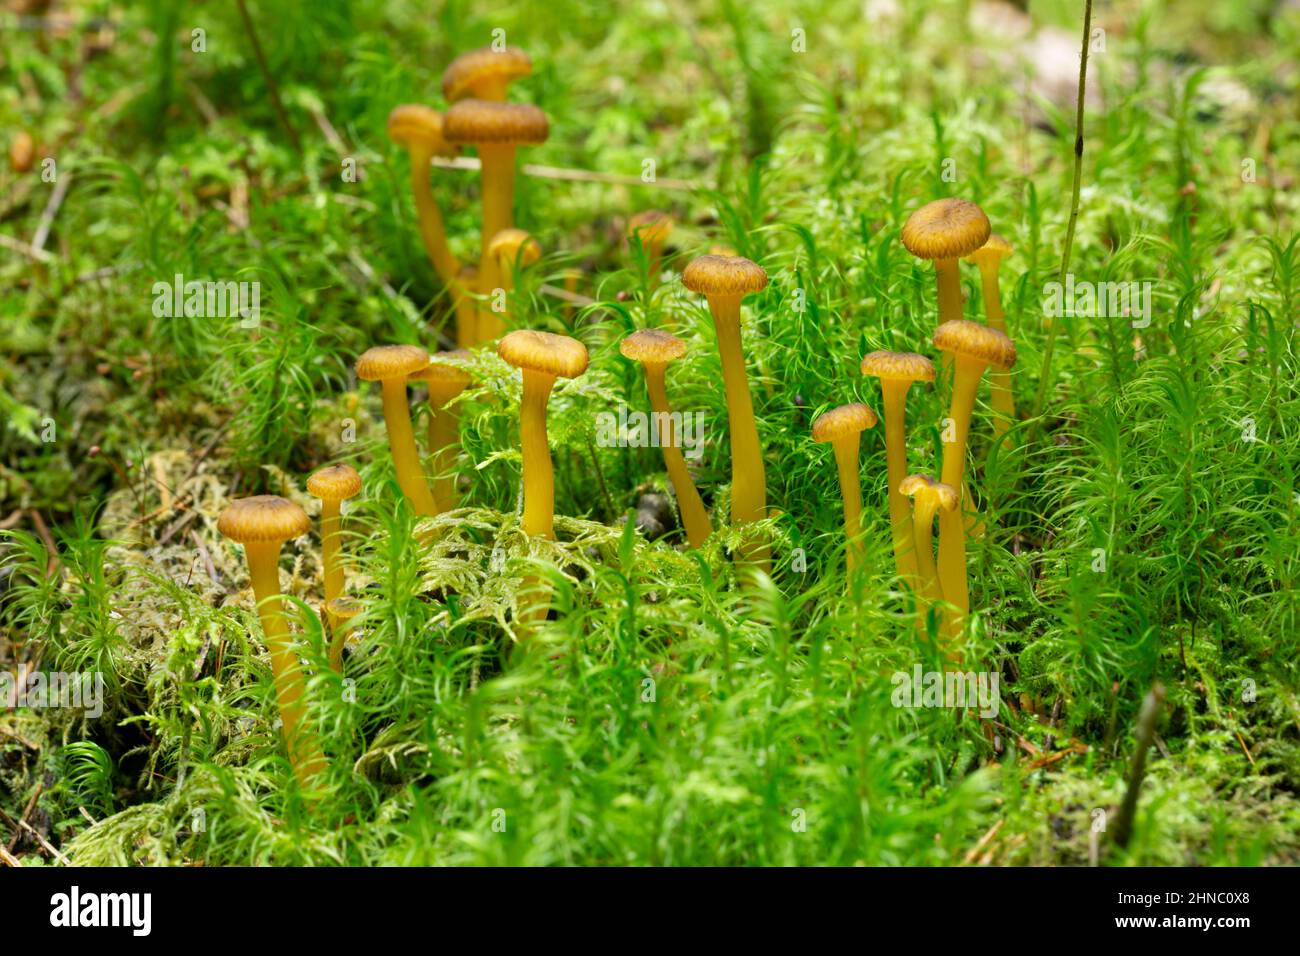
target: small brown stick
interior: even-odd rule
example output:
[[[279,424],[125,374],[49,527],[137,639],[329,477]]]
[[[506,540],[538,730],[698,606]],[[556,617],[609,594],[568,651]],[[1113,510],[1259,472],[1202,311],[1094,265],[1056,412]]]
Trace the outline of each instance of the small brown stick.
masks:
[[[213,584],[219,587],[221,583],[214,565],[210,554],[200,536],[191,528],[190,535],[196,546],[203,562],[208,575]]]
[[[566,181],[603,183],[615,185],[638,186],[684,191],[694,191],[700,187],[693,181],[671,178],[656,178],[647,182],[638,175],[615,173],[607,173],[588,170],[533,164],[523,164],[520,168],[521,173],[532,177]],[[479,159],[472,157],[460,157],[448,158],[434,156],[431,163],[440,168],[465,171],[477,171],[481,168]]]
[[[57,546],[48,527],[39,513],[36,509],[29,509],[29,514],[35,527],[45,546],[48,554],[47,575],[52,575],[59,565]]]
[[[547,284],[543,284],[538,289],[539,293],[561,300],[572,305],[581,306],[589,306],[595,304],[597,300],[593,298],[577,293],[571,292],[561,288]]]
[[[1147,753],[1155,735],[1155,728],[1164,694],[1164,687],[1157,683],[1144,699],[1138,718],[1135,749],[1125,794],[1114,827],[1110,832],[1116,844],[1121,847],[1126,847],[1131,837],[1140,788],[1145,772]]]
[[[71,183],[71,176],[65,173],[58,177],[55,186],[43,211],[31,243],[32,248],[39,252],[43,251],[54,221],[63,203]]]
[[[296,152],[302,154],[301,144],[296,131],[290,122],[280,97],[278,85],[269,67],[246,4],[245,0],[237,0],[237,4],[256,59],[269,92],[274,112],[290,138]]]
[[[21,862],[17,859],[4,847],[0,847],[0,862],[2,862],[7,866],[14,868],[21,867]]]
[[[963,865],[969,865],[977,858],[1005,823],[1004,819],[999,819],[980,839],[975,846],[970,849],[963,859]]]

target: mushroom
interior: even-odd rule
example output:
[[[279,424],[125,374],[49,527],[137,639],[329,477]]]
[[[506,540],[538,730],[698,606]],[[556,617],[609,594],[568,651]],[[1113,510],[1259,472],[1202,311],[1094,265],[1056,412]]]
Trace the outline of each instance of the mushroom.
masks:
[[[358,494],[362,487],[360,475],[352,466],[340,464],[322,468],[309,477],[306,484],[307,491],[321,501],[321,535],[324,572],[324,602],[327,607],[330,602],[342,596],[345,584],[345,570],[341,557],[341,502]],[[334,622],[327,617],[327,621],[332,627]]]
[[[928,476],[912,474],[905,477],[900,486],[901,493],[912,500],[912,516],[918,587],[917,592],[918,626],[926,632],[929,608],[946,598],[936,571],[933,543],[933,527],[936,512],[950,515],[957,513],[958,495],[952,486],[934,481]]]
[[[460,54],[445,68],[442,79],[442,91],[449,104],[468,97],[490,101],[504,101],[509,82],[530,75],[532,71],[532,61],[520,48],[508,47],[498,50],[491,47],[483,47]]]
[[[430,413],[428,429],[428,448],[432,461],[432,491],[439,513],[457,508],[456,480],[453,470],[460,442],[458,411],[448,406],[472,381],[467,371],[457,363],[471,358],[470,352],[461,350],[435,354],[427,366],[410,374],[409,380],[424,382],[428,389]]]
[[[665,377],[667,364],[686,355],[686,343],[670,333],[655,328],[636,331],[621,342],[620,351],[625,357],[643,364],[655,428],[689,543],[694,549],[702,546],[712,532],[708,514],[688,470],[673,423],[673,414],[666,392]]]
[[[269,652],[278,706],[290,761],[300,782],[305,783],[327,765],[315,734],[306,726],[303,697],[305,683],[301,664],[293,650],[281,599],[278,562],[282,542],[307,534],[312,523],[301,507],[282,497],[269,494],[234,500],[219,516],[217,528],[222,535],[244,546],[254,595],[265,641]]]
[[[860,403],[852,403],[836,407],[817,417],[812,424],[812,437],[815,442],[831,442],[836,461],[842,498],[847,545],[846,562],[851,574],[862,562],[861,527],[862,505],[859,468],[859,453],[861,432],[876,425],[878,418],[868,406]]]
[[[526,230],[511,228],[497,233],[489,244],[488,253],[496,262],[503,292],[508,297],[513,290],[516,269],[522,269],[538,261],[542,253],[541,246]],[[502,313],[492,310],[490,319],[485,318],[480,324],[482,337],[488,341],[498,339],[503,332],[503,316],[510,314],[508,308]]]
[[[627,235],[630,241],[637,240],[645,251],[647,262],[647,281],[651,288],[656,284],[662,257],[663,245],[672,233],[675,221],[666,213],[660,210],[650,209],[632,216],[627,224]]]
[[[462,350],[471,348],[479,343],[478,320],[478,306],[473,297],[477,290],[478,272],[476,265],[466,264],[461,266],[457,282],[453,288],[453,298],[457,324],[457,347]]]
[[[583,373],[588,366],[588,351],[582,343],[571,337],[533,330],[516,330],[503,337],[498,346],[498,353],[503,360],[522,370],[521,433],[524,507],[522,527],[526,534],[554,539],[554,490],[553,471],[547,435],[546,411],[550,393],[557,377],[573,378]]]
[[[337,672],[342,673],[342,654],[352,626],[352,619],[362,612],[364,606],[357,600],[340,596],[326,603],[326,613],[331,623],[331,641],[328,653],[329,665]]]
[[[979,249],[988,239],[991,229],[989,221],[979,206],[970,201],[956,198],[946,198],[926,204],[912,213],[903,227],[901,239],[908,251],[918,258],[935,262],[940,323],[962,318],[962,300],[957,260]]]
[[[403,493],[418,515],[432,515],[439,512],[421,469],[412,427],[406,389],[407,375],[429,365],[429,354],[421,347],[410,345],[387,345],[369,348],[356,362],[356,373],[361,380],[381,382],[384,414],[391,453],[398,482]]]
[[[885,421],[888,493],[894,555],[899,576],[910,586],[914,586],[917,566],[914,554],[911,509],[899,486],[908,473],[907,467],[906,396],[913,381],[933,382],[935,378],[934,366],[928,358],[915,353],[876,351],[863,357],[860,372],[880,378]]]
[[[1003,333],[1007,332],[1000,296],[998,272],[1001,261],[1013,253],[1011,245],[999,234],[991,233],[985,244],[965,259],[978,267],[981,274],[983,300],[987,325]],[[997,414],[993,420],[995,438],[1002,438],[1016,420],[1015,406],[1009,371],[994,368],[990,370],[991,404]]]
[[[455,156],[459,150],[443,138],[443,115],[418,103],[397,106],[389,115],[387,129],[389,138],[408,152],[411,184],[422,241],[432,264],[444,283],[451,288],[458,283],[460,264],[448,244],[441,213],[429,185],[429,167],[432,156]]]
[[[482,191],[482,226],[478,289],[480,294],[491,296],[501,280],[496,258],[490,251],[490,242],[496,234],[513,226],[513,210],[516,148],[520,145],[539,144],[546,140],[549,130],[545,114],[533,105],[503,103],[477,99],[465,99],[455,103],[444,117],[444,134],[449,143],[476,145],[481,163]],[[480,323],[491,322],[490,313],[480,309]],[[479,328],[479,341],[491,341],[485,329]]]
[[[968,432],[980,379],[987,366],[1007,370],[1016,362],[1016,347],[1004,333],[972,321],[958,320],[943,323],[933,334],[933,341],[953,366],[953,383],[949,418],[952,424],[953,442],[945,444],[943,451],[942,482],[956,489],[962,490]],[[939,550],[939,574],[944,596],[964,616],[969,609],[965,554],[965,521],[956,520],[947,533],[941,532]]]
[[[768,279],[763,269],[747,258],[704,255],[693,260],[683,271],[682,281],[686,289],[706,295],[714,320],[727,400],[732,462],[731,516],[733,524],[741,525],[766,519],[766,493],[764,461],[759,441],[747,379],[741,337],[741,300],[747,294],[760,291],[766,287]],[[766,541],[751,540],[740,547],[744,562],[766,572],[770,570],[770,548]]]

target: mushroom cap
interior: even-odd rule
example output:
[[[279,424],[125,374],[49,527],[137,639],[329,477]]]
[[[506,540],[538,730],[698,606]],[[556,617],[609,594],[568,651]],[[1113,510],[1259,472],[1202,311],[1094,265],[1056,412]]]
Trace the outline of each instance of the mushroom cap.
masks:
[[[548,138],[549,126],[545,114],[538,107],[526,104],[466,99],[455,103],[444,116],[443,125],[444,136],[449,143],[482,145],[487,144],[512,145],[541,144]]]
[[[338,501],[353,497],[361,491],[362,485],[359,473],[348,464],[336,464],[318,470],[309,477],[306,483],[307,491],[315,497],[323,500]]]
[[[503,360],[516,367],[566,378],[573,378],[583,373],[588,365],[588,351],[582,343],[572,337],[540,331],[524,329],[511,332],[502,338],[498,345],[498,353]]]
[[[298,537],[310,531],[311,521],[301,507],[285,498],[273,495],[259,495],[235,500],[220,514],[218,521],[218,531],[224,536],[238,543],[280,542]]]
[[[847,435],[855,434],[875,426],[878,420],[876,413],[863,403],[851,403],[838,406],[818,416],[812,424],[812,439],[817,442],[830,442]]]
[[[671,216],[662,210],[650,209],[636,214],[628,220],[626,232],[628,237],[639,236],[643,243],[662,243],[670,236],[676,223]]]
[[[458,363],[473,358],[468,350],[452,350],[433,354],[429,364],[409,374],[408,379],[414,381],[424,381],[432,385],[444,386],[458,392],[469,386],[472,380],[470,374]]]
[[[697,257],[687,265],[681,276],[682,282],[688,290],[702,294],[743,295],[760,291],[768,285],[768,276],[761,267],[747,258],[739,257],[730,257],[708,254]]]
[[[364,609],[362,602],[356,599],[347,597],[338,597],[329,601],[326,605],[326,610],[338,620],[348,620],[360,614]]]
[[[518,48],[508,47],[498,51],[489,46],[468,51],[458,56],[445,68],[442,79],[442,92],[448,102],[453,102],[475,93],[474,86],[482,80],[504,78],[507,82],[532,74],[532,62],[528,55]]]
[[[680,358],[686,354],[687,346],[683,340],[672,334],[661,329],[643,329],[635,332],[623,339],[619,346],[621,354],[631,360],[652,364],[665,364]]]
[[[914,498],[933,498],[938,510],[948,512],[957,508],[959,500],[956,490],[950,485],[935,481],[928,476],[919,474],[910,474],[900,482],[899,491],[903,495]]]
[[[904,245],[915,257],[928,260],[959,258],[968,255],[983,246],[990,236],[991,226],[987,217],[979,206],[970,201],[957,198],[946,198],[928,203],[912,213],[903,227],[901,238]]]
[[[1005,258],[1013,254],[1014,250],[1004,237],[996,233],[991,233],[984,245],[967,256],[965,260],[973,264],[990,263],[995,265]]]
[[[879,350],[868,354],[862,358],[860,369],[863,374],[877,377],[884,380],[931,382],[935,380],[935,369],[933,363],[922,354]]]
[[[489,256],[503,257],[512,262],[517,262],[524,267],[537,261],[542,253],[540,244],[527,231],[517,228],[509,228],[497,232],[492,238],[488,247]]]
[[[933,334],[933,342],[939,350],[975,357],[1000,370],[1006,370],[1014,366],[1017,356],[1015,346],[1006,334],[990,327],[968,320],[954,320],[941,324]]]
[[[360,379],[368,381],[378,381],[405,376],[428,365],[430,360],[428,352],[419,346],[409,345],[385,345],[370,348],[359,357],[356,363],[356,373]]]
[[[459,148],[447,142],[443,134],[443,115],[437,111],[419,104],[404,104],[394,108],[389,115],[387,123],[387,135],[402,148],[409,149],[415,144],[427,145],[435,155],[452,156],[459,152]]]

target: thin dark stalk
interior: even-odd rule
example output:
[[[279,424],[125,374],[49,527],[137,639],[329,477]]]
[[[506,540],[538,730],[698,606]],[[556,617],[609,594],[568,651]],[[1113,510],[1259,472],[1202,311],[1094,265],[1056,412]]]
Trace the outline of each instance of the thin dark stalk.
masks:
[[[271,72],[246,5],[246,0],[237,0],[242,20],[270,96],[273,107],[279,121],[284,128],[296,151],[301,154],[302,147],[297,133],[291,123],[282,103],[277,82]]]
[[[1141,785],[1144,777],[1147,753],[1154,738],[1156,722],[1164,695],[1164,688],[1158,683],[1145,698],[1139,714],[1136,735],[1136,746],[1127,783],[1127,788],[1112,833],[1114,841],[1119,847],[1126,847],[1130,839]]]

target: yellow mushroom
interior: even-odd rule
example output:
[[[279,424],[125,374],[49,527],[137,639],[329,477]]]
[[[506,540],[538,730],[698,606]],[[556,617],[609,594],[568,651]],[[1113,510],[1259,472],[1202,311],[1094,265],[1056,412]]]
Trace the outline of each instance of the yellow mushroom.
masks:
[[[451,510],[458,506],[455,475],[453,471],[460,442],[458,411],[449,405],[471,382],[470,374],[460,364],[471,357],[469,352],[459,350],[435,354],[427,366],[410,374],[409,380],[423,382],[428,390],[430,413],[428,429],[428,450],[431,457],[433,496],[439,512]]]
[[[514,80],[532,74],[532,61],[522,50],[512,47],[501,48],[483,47],[460,54],[445,68],[442,79],[442,93],[449,104],[466,97],[490,101],[504,101],[509,83]]]
[[[397,106],[389,115],[387,129],[389,137],[408,152],[410,179],[421,237],[430,261],[445,285],[451,288],[457,285],[460,265],[447,241],[442,214],[429,186],[430,162],[433,156],[454,156],[460,151],[443,138],[443,116],[435,110],[416,104]]]
[[[664,244],[671,235],[674,228],[674,220],[666,213],[660,210],[650,209],[634,215],[629,219],[627,227],[627,236],[640,242],[645,252],[647,261],[647,273],[649,285],[653,288],[657,282],[661,264]]]
[[[1001,261],[1013,253],[1011,245],[999,234],[991,233],[985,244],[967,257],[966,261],[976,264],[981,274],[982,294],[987,325],[1003,333],[1007,332],[1001,300],[998,274]],[[1016,420],[1015,406],[1009,371],[995,368],[989,371],[991,390],[991,404],[996,414],[993,422],[995,438],[1002,438]]]
[[[341,556],[341,502],[359,494],[362,488],[360,476],[354,468],[344,463],[320,469],[309,477],[306,484],[307,491],[321,501],[321,534],[324,575],[324,605],[342,596],[345,587],[346,573]],[[332,624],[327,615],[327,623]]]
[[[904,496],[912,499],[912,513],[914,545],[917,567],[917,597],[918,625],[924,633],[927,629],[929,610],[946,598],[937,573],[933,544],[933,529],[936,512],[951,515],[957,513],[958,495],[954,488],[946,484],[935,482],[928,476],[913,474],[907,476],[900,485],[900,490]]]
[[[359,601],[344,597],[340,597],[327,602],[326,613],[331,623],[331,642],[328,654],[330,666],[337,672],[342,673],[342,653],[353,625],[352,620],[363,611],[364,607]]]
[[[962,318],[962,300],[957,260],[979,249],[988,239],[991,229],[989,221],[979,206],[970,201],[956,198],[946,198],[926,204],[911,214],[902,231],[901,239],[908,251],[918,258],[933,261],[936,270],[940,323]]]
[[[673,424],[673,413],[667,396],[665,380],[667,364],[686,355],[686,342],[663,330],[647,329],[636,332],[621,341],[620,350],[625,357],[643,364],[653,417],[653,421],[689,543],[694,548],[701,547],[712,532],[707,512],[688,470]]]
[[[842,498],[847,545],[846,562],[850,573],[862,565],[861,518],[862,505],[859,466],[860,435],[863,430],[874,427],[878,420],[876,414],[865,404],[853,403],[838,406],[817,417],[812,424],[812,439],[817,442],[831,442],[835,456]]]
[[[418,515],[434,515],[438,510],[420,466],[411,420],[406,387],[408,375],[429,365],[429,354],[422,348],[411,345],[372,346],[356,362],[356,374],[361,380],[381,382],[383,407],[390,449],[399,486]]]
[[[535,263],[540,259],[542,252],[540,244],[526,230],[511,228],[497,233],[489,243],[488,252],[496,262],[503,300],[499,311],[495,302],[488,303],[492,314],[491,322],[485,321],[487,327],[482,334],[486,340],[496,340],[504,331],[504,319],[513,315],[507,301],[514,291],[516,270],[521,270]]]
[[[468,263],[461,267],[456,284],[453,289],[453,298],[457,324],[457,347],[464,350],[474,347],[480,340],[478,326],[478,305],[474,297],[478,290],[478,268]]]

